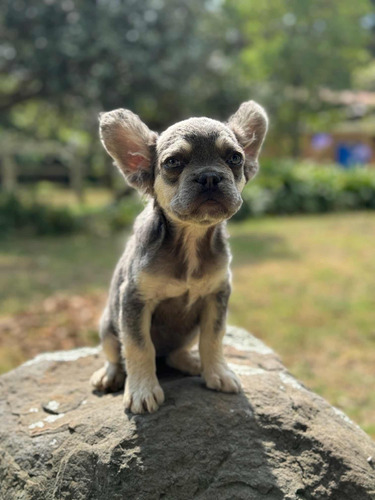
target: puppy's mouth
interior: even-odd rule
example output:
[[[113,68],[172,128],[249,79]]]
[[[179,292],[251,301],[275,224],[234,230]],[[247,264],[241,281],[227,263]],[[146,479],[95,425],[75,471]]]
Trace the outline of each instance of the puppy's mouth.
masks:
[[[197,204],[197,208],[206,207],[215,207],[220,206],[224,208],[224,204],[222,198],[215,196],[211,194],[212,195],[207,195],[201,198],[204,198],[200,200],[199,200]]]
[[[213,220],[217,219],[221,219],[227,215],[228,209],[227,205],[224,201],[222,196],[215,195],[213,192],[209,194],[205,194],[199,197],[196,201],[193,211],[198,217],[208,218]]]
[[[209,197],[200,198],[200,199],[191,204],[188,210],[182,212],[177,210],[175,210],[176,215],[182,220],[199,222],[204,224],[225,219],[227,215],[228,210],[223,201],[211,196]]]
[[[181,204],[181,198],[177,197],[175,201],[171,206],[173,213],[181,220],[202,224],[212,224],[229,218],[237,211],[240,206],[240,201],[236,199],[235,195],[229,196],[221,191],[210,190],[198,193],[194,196],[183,198]]]

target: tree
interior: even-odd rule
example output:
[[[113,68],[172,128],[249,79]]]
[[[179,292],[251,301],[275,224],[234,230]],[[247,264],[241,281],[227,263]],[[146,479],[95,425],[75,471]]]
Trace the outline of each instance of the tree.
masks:
[[[353,70],[362,65],[368,58],[366,46],[369,34],[363,19],[373,9],[369,0],[346,1],[340,0],[270,0],[263,2],[252,0],[227,0],[226,7],[231,14],[237,15],[237,22],[243,38],[243,47],[239,56],[239,62],[242,67],[242,78],[245,86],[247,81],[268,105],[274,116],[274,125],[279,135],[292,138],[289,150],[294,156],[298,156],[300,148],[300,135],[303,124],[323,106],[319,94],[321,88],[340,89],[350,88]]]
[[[127,107],[138,113],[152,128],[160,129],[177,120],[193,114],[213,114],[221,117],[237,105],[236,87],[224,93],[228,60],[225,54],[232,46],[222,37],[229,26],[219,7],[210,1],[193,0],[189,2],[178,0],[4,0],[0,15],[0,27],[4,40],[0,47],[3,57],[0,61],[0,127],[27,135],[38,143],[48,140],[55,140],[68,147],[74,141],[81,156],[76,163],[85,163],[95,168],[96,158],[104,165],[97,134],[97,116],[99,111],[122,107]]]
[[[162,125],[191,112],[191,106],[197,111],[203,100],[195,93],[198,85],[206,96],[206,88],[213,89],[218,84],[212,77],[221,75],[221,70],[211,56],[219,53],[223,45],[221,40],[225,22],[220,15],[220,9],[207,10],[206,3],[199,0],[184,3],[180,0],[48,0],[33,2],[26,0],[6,0],[0,24],[7,41],[3,47],[4,60],[0,67],[1,84],[0,91],[0,110],[4,111],[19,103],[38,98],[51,101],[62,109],[68,110],[87,107],[96,109],[110,109],[123,105],[134,109],[156,125]]]

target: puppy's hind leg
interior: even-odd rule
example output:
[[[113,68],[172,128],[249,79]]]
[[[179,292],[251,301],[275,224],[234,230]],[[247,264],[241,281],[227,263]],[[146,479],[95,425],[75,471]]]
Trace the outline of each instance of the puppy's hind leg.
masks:
[[[166,363],[170,366],[184,373],[194,376],[200,375],[201,371],[201,365],[199,357],[190,352],[187,348],[183,348],[174,351],[169,354],[166,359]]]
[[[116,392],[124,387],[125,373],[122,362],[120,341],[113,332],[112,327],[107,309],[104,313],[100,323],[100,336],[103,350],[107,359],[103,367],[96,371],[91,377],[90,382],[94,389],[100,391]]]
[[[196,328],[192,333],[190,340],[187,344],[180,348],[173,351],[168,355],[166,359],[166,363],[170,366],[182,372],[193,376],[197,376],[201,374],[201,364],[200,359],[198,353],[196,354],[192,353],[190,350],[197,341],[199,332]]]

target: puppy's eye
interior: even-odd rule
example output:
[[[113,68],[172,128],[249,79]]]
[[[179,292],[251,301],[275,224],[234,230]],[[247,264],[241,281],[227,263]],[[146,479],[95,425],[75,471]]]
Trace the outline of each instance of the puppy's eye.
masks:
[[[167,159],[163,164],[164,167],[172,169],[177,168],[182,166],[182,161],[175,157],[171,157]]]
[[[242,155],[238,153],[234,153],[228,157],[226,161],[230,166],[237,166],[241,164],[242,164],[243,160]]]

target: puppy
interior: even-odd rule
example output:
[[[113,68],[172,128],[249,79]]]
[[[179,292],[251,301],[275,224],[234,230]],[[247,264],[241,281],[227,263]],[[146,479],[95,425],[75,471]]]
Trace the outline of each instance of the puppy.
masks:
[[[133,233],[117,266],[111,284],[108,302],[102,317],[100,327],[101,342],[107,360],[104,367],[93,374],[91,381],[96,390],[116,391],[122,387],[125,379],[124,360],[126,365],[126,380],[123,405],[133,413],[155,412],[165,399],[156,375],[155,356],[165,356],[169,365],[187,374],[202,376],[208,388],[235,394],[241,390],[239,379],[228,367],[223,355],[222,340],[225,330],[227,306],[231,288],[230,253],[226,237],[226,221],[238,211],[242,203],[241,191],[258,170],[258,156],[267,130],[268,120],[264,109],[254,101],[244,102],[226,124],[207,118],[191,118],[171,126],[159,136],[153,132],[132,111],[119,109],[100,115],[100,137],[105,149],[113,159],[129,184],[150,197],[150,202],[136,220]],[[199,340],[200,360],[190,353],[190,348]]]

